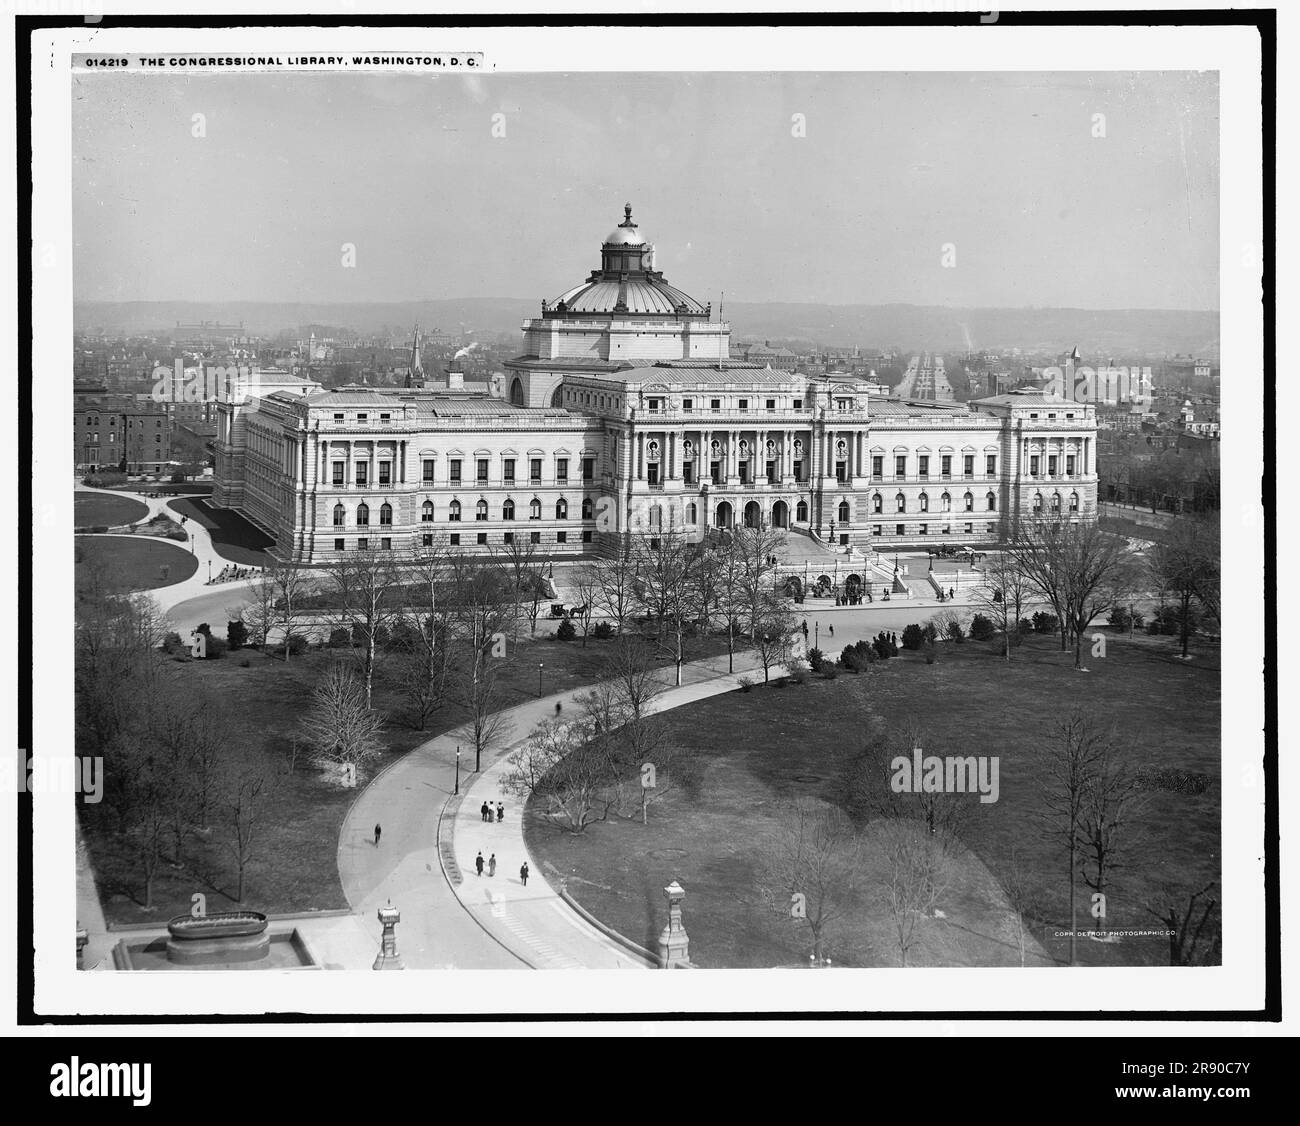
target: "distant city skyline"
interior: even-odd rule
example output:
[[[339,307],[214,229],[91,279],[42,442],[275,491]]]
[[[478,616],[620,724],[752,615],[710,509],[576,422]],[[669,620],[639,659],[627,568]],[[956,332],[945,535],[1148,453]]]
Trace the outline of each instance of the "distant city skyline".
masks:
[[[385,302],[470,298],[553,299],[598,266],[599,246],[628,201],[669,282],[702,301],[811,303],[1215,310],[1219,303],[1219,90],[1213,73],[798,73],[441,76],[92,74],[73,78],[73,208],[75,296],[78,301]],[[345,243],[355,247],[355,268],[342,266]],[[197,113],[205,136],[192,136]]]

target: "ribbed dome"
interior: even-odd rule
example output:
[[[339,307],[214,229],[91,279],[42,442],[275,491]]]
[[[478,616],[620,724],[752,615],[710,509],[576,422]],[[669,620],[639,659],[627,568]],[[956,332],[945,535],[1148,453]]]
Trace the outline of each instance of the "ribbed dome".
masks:
[[[644,246],[646,241],[635,227],[629,228],[621,226],[612,231],[605,240],[605,245],[626,246]]]

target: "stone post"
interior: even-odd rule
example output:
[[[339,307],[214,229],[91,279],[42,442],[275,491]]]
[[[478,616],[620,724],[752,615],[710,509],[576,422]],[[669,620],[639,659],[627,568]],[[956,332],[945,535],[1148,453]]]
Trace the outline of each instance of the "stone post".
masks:
[[[688,947],[689,939],[682,922],[681,906],[685,893],[679,882],[675,880],[663,890],[669,906],[668,921],[660,935],[659,944],[660,968],[666,969],[689,965]]]
[[[389,904],[378,909],[377,916],[383,927],[381,950],[372,966],[372,970],[403,970],[404,966],[397,951],[395,927],[400,920],[400,914],[397,908],[393,907],[390,899]]]

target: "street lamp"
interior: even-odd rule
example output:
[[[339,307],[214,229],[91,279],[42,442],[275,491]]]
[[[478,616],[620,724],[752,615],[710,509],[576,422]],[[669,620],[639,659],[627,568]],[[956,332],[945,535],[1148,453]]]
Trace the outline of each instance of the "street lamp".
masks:
[[[456,748],[455,767],[455,776],[454,795],[459,795],[459,766],[461,755],[461,748],[458,744]]]
[[[539,677],[538,684],[538,697],[542,697],[542,686],[543,662],[538,662],[538,673]]]

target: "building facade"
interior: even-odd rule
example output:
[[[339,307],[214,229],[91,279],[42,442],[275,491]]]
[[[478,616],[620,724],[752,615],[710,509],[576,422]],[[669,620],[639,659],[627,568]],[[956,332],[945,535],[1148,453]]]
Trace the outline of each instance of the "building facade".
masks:
[[[77,394],[74,398],[73,420],[74,472],[92,472],[99,469],[121,470],[135,474],[149,474],[163,472],[171,462],[171,427],[165,412],[155,404],[138,402],[128,396]]]
[[[279,371],[230,376],[218,402],[216,504],[237,509],[273,536],[282,559],[325,564],[358,549],[404,550],[443,540],[463,550],[499,550],[526,537],[543,555],[574,556],[612,550],[622,532],[768,524],[839,545],[886,550],[932,542],[996,544],[1022,519],[1057,514],[1066,519],[1096,513],[1096,418],[1092,405],[1055,402],[1040,391],[1015,392],[962,404],[880,396],[869,381],[840,373],[814,377],[730,357],[730,325],[665,279],[628,208],[601,247],[601,267],[522,324],[524,352],[506,363],[504,399],[457,385],[327,389]]]

